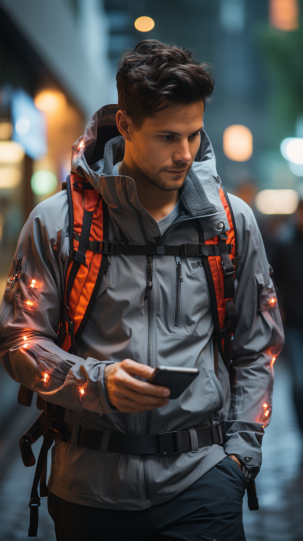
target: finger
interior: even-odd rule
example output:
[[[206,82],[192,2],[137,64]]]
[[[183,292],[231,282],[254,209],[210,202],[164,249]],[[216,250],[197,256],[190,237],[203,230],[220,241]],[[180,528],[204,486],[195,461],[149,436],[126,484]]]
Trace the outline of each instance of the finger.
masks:
[[[165,387],[154,385],[150,383],[141,381],[136,379],[130,375],[124,370],[124,375],[120,382],[122,385],[131,389],[142,395],[148,395],[158,397],[166,397],[170,395],[170,391]]]
[[[149,377],[153,374],[154,370],[154,369],[149,366],[139,363],[129,359],[126,359],[120,363],[120,365],[125,371],[131,375],[137,375],[145,379],[149,379]]]

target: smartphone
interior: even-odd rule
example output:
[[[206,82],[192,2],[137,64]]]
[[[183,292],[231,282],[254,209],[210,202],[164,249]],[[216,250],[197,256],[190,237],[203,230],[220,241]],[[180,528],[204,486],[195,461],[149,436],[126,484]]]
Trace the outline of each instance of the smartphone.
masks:
[[[182,368],[176,367],[158,366],[154,371],[148,382],[160,386],[167,387],[171,393],[168,399],[174,399],[178,398],[191,383],[199,374],[199,370],[195,368]]]

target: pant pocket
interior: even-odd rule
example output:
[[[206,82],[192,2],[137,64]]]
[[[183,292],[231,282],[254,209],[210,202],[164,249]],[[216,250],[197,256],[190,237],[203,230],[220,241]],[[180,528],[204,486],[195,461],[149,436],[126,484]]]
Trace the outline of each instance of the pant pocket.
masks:
[[[233,463],[229,466],[233,468],[233,470],[239,479],[240,479],[243,486],[244,491],[245,493],[246,484],[246,480],[243,474],[238,465],[231,457],[227,456],[225,460],[228,459],[228,463]]]

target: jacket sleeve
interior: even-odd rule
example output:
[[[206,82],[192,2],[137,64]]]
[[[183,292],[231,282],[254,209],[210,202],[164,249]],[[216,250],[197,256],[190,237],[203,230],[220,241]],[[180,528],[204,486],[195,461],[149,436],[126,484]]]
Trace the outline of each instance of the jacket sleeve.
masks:
[[[104,384],[104,370],[109,361],[89,357],[85,359],[62,350],[57,344],[57,333],[63,296],[65,278],[68,262],[69,243],[67,219],[68,209],[66,195],[61,192],[36,207],[22,230],[9,276],[17,278],[15,282],[9,277],[0,310],[0,356],[5,369],[13,379],[39,394],[45,400],[64,407],[80,411],[87,410],[100,414],[109,414],[114,412],[107,399]],[[21,267],[19,277],[17,266],[17,259]]]
[[[238,251],[235,302],[238,319],[232,343],[231,388],[231,400],[229,416],[224,425],[225,451],[228,455],[235,454],[249,470],[252,478],[259,472],[262,460],[261,445],[264,429],[269,423],[272,410],[272,398],[274,371],[273,365],[283,346],[284,334],[274,285],[270,275],[270,270],[260,232],[252,211],[245,203],[234,196],[229,197],[235,215]]]

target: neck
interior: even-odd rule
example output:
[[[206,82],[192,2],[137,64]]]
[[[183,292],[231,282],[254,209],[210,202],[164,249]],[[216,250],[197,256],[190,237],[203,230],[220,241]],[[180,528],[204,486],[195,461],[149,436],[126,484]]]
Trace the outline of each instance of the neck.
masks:
[[[124,157],[123,161],[119,164],[119,175],[128,176],[135,180],[138,197],[141,204],[151,215],[157,222],[169,214],[173,210],[177,203],[179,198],[179,190],[167,191],[153,184],[135,165],[132,160],[128,160]]]

